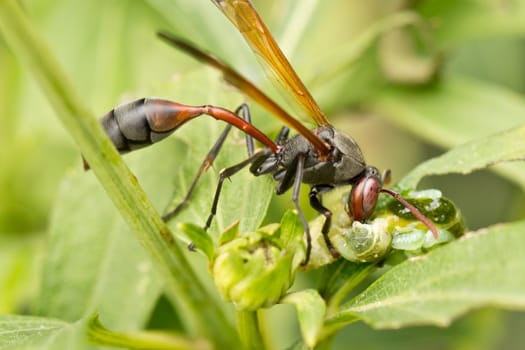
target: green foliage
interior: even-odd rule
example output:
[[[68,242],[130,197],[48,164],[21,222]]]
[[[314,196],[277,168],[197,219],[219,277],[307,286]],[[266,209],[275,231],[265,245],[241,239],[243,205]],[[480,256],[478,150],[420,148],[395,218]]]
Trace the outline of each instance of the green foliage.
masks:
[[[525,280],[516,277],[516,271],[522,271],[525,267],[525,262],[520,256],[525,244],[521,238],[525,224],[523,221],[510,224],[500,225],[471,233],[465,237],[440,249],[435,250],[420,259],[413,259],[397,266],[386,273],[365,291],[347,303],[343,304],[339,312],[326,322],[335,327],[345,323],[344,319],[357,317],[379,328],[396,328],[416,324],[433,324],[441,326],[449,325],[454,317],[469,310],[484,305],[510,306],[516,308],[523,308],[525,304],[524,294]],[[498,252],[506,252],[500,255],[494,255]]]
[[[412,190],[428,175],[466,174],[489,167],[507,179],[513,193],[504,199],[507,210],[489,225],[421,256],[401,261],[388,260],[394,267],[329,260],[319,262],[317,271],[303,273],[298,266],[303,256],[297,217],[283,209],[283,203],[272,202],[272,181],[269,177],[255,178],[244,170],[226,182],[209,238],[198,229],[207,217],[220,169],[244,159],[246,153],[241,132],[233,131],[213,167],[204,173],[191,200],[176,219],[164,225],[159,216],[181,201],[207,151],[221,132],[224,125],[204,117],[189,124],[161,144],[122,158],[115,153],[93,115],[103,114],[124,100],[155,95],[189,104],[214,104],[234,110],[245,98],[221,82],[219,74],[184,57],[155,39],[154,31],[165,28],[192,40],[230,62],[272,93],[271,86],[263,81],[255,60],[234,29],[210,3],[190,0],[104,1],[52,0],[27,3],[24,11],[15,0],[0,0],[0,160],[0,315],[0,349],[86,349],[105,345],[133,348],[203,349],[248,346],[261,347],[330,348],[338,331],[342,338],[361,320],[375,328],[405,328],[416,325],[451,326],[447,329],[413,330],[414,337],[449,334],[449,347],[477,347],[492,334],[494,347],[517,348],[524,341],[520,333],[512,340],[504,329],[497,333],[485,313],[474,313],[457,323],[452,323],[465,313],[488,306],[512,310],[525,309],[523,190],[525,186],[525,115],[524,82],[519,66],[511,64],[505,52],[475,70],[482,60],[475,54],[475,47],[493,47],[503,39],[518,48],[525,33],[525,1],[417,1],[415,5],[384,8],[384,1],[259,2],[253,2],[326,112],[337,114],[348,107],[389,121],[388,128],[370,127],[364,137],[356,127],[359,118],[332,118],[337,126],[356,135],[365,154],[371,153],[377,165],[405,163],[396,170],[409,173],[397,185],[403,190]],[[282,223],[259,235],[242,254],[260,249],[256,266],[267,267],[265,257],[278,261],[280,251],[297,254],[278,269],[279,287],[264,289],[273,280],[262,272],[243,280],[255,298],[261,290],[272,294],[271,300],[259,300],[257,305],[290,304],[296,308],[294,316],[274,317],[273,309],[239,310],[224,302],[211,282],[209,265],[224,246],[258,231],[264,221]],[[475,183],[476,193],[445,193],[457,204],[470,195],[474,208],[459,206],[464,213],[485,206],[495,212],[497,204],[483,194],[495,183]],[[393,332],[377,332],[362,345],[354,334],[355,348],[395,348]],[[254,106],[254,123],[272,135],[280,126]],[[166,295],[174,311],[166,316],[153,312],[161,295]],[[429,144],[452,150],[421,164]],[[512,83],[487,79],[486,72],[503,72],[513,78]],[[185,246],[192,240],[205,254],[186,253]],[[391,137],[406,140],[410,132],[412,143],[391,146]],[[480,217],[467,215],[466,224],[477,229]],[[88,160],[93,170],[82,172],[80,153]],[[170,330],[158,333],[149,329],[148,324],[161,324]],[[292,283],[295,275],[300,277],[288,292],[281,287]],[[517,50],[516,62],[522,62],[525,52]],[[290,333],[283,339],[272,336],[280,331]],[[264,256],[269,241],[275,249]],[[295,323],[300,334],[288,330]]]

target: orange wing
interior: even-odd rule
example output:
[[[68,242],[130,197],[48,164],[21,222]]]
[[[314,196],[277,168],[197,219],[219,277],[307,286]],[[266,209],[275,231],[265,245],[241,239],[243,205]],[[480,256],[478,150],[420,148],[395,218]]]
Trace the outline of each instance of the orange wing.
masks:
[[[313,119],[318,126],[330,124],[327,119],[286,58],[268,29],[252,5],[249,0],[211,0],[228,18],[239,30],[255,54],[263,60],[267,65],[269,70],[281,86],[286,94],[291,94],[293,98],[305,113]]]

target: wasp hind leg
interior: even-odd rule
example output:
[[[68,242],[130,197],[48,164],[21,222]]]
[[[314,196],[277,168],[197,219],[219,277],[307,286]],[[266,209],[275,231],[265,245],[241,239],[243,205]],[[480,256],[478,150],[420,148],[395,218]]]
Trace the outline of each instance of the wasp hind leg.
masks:
[[[167,221],[174,217],[187,205],[199,179],[206,170],[212,166],[226,139],[233,125],[228,124],[215,143],[207,154],[200,166],[186,194],[180,203],[173,209],[162,216],[163,221]],[[248,105],[243,103],[235,110],[235,114],[240,116],[249,123],[251,123],[251,117]],[[254,142],[252,137],[248,134],[246,134],[246,142],[248,155],[252,156],[254,152]]]

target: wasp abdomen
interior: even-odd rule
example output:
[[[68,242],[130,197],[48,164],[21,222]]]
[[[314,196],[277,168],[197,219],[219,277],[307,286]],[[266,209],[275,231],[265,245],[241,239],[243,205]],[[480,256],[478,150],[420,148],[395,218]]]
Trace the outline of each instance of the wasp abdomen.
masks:
[[[163,139],[175,131],[178,127],[189,119],[183,118],[178,118],[181,112],[178,108],[177,104],[159,99],[151,98],[143,98],[138,100],[122,105],[112,110],[102,117],[100,121],[105,130],[117,149],[122,153],[127,152],[150,145]]]

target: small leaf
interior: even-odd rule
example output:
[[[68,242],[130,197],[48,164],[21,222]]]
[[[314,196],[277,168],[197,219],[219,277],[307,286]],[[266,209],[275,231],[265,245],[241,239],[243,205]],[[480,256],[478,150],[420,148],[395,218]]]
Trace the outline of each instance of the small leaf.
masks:
[[[326,309],[326,305],[324,301],[317,291],[310,289],[292,293],[289,294],[284,297],[281,302],[294,305],[296,308],[302,335],[304,342],[310,347],[314,347],[320,334],[325,316]]]
[[[525,160],[525,125],[494,135],[488,137],[473,141],[455,148],[441,156],[432,159],[421,164],[405,177],[399,184],[400,187],[407,189],[416,187],[421,178],[427,175],[439,175],[451,173],[457,173],[466,174],[501,162],[519,160]]]
[[[398,328],[411,325],[431,324],[441,326],[448,326],[453,319],[469,310],[490,305],[511,309],[525,309],[525,280],[521,273],[525,268],[525,260],[522,255],[525,250],[525,220],[514,223],[498,225],[469,234],[463,238],[448,245],[435,250],[423,257],[412,259],[391,269],[362,293],[342,306],[338,314],[327,322],[327,327],[339,328],[359,318],[377,328]]]
[[[209,260],[212,258],[214,250],[214,245],[212,239],[202,227],[189,223],[183,223],[178,225],[178,229],[186,234],[190,241],[196,248],[202,250]]]
[[[239,233],[239,228],[240,220],[236,221],[225,229],[220,235],[218,244],[219,246],[227,243],[238,237]]]
[[[295,253],[293,265],[294,269],[304,260],[305,254],[304,246],[303,242],[304,234],[304,229],[299,217],[296,211],[292,210],[286,211],[281,220],[280,227],[280,236],[282,240],[285,249]]]

